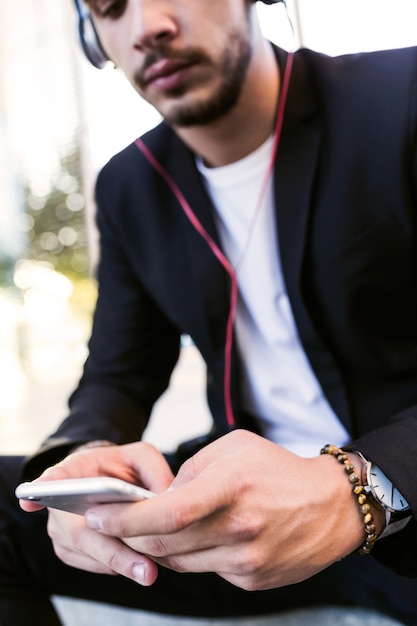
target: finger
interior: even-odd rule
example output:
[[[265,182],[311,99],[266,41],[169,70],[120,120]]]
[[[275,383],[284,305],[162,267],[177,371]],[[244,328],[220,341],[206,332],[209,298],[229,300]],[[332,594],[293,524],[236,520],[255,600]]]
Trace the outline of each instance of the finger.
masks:
[[[204,519],[223,509],[228,504],[229,494],[208,481],[199,478],[193,481],[175,489],[167,491],[153,498],[136,503],[103,505],[92,508],[86,512],[85,520],[89,527],[111,536],[122,537],[131,537],[147,535],[164,535],[178,532],[188,527],[196,522]]]
[[[41,510],[46,507],[36,504],[33,502],[25,500],[20,499],[19,501],[19,505],[22,509],[23,510],[27,512],[33,512]]]
[[[118,574],[108,567],[80,553],[74,553],[74,551],[60,546],[53,546],[55,554],[62,562],[71,567],[92,573],[99,574],[103,574],[116,576]]]
[[[120,448],[122,455],[122,462],[128,467],[132,468],[134,481],[143,485],[152,491],[160,493],[166,490],[172,483],[174,476],[164,456],[153,445],[143,442],[137,442],[132,444],[128,444]]]
[[[151,559],[136,552],[118,539],[100,534],[89,529],[85,524],[84,519],[80,516],[54,511],[48,522],[48,532],[53,544],[56,555],[67,564],[79,568],[98,573],[106,573],[110,572],[122,575],[135,581],[144,586],[152,585],[157,577],[157,566]],[[65,522],[66,530],[62,528]]]
[[[253,439],[258,436],[243,430],[235,430],[219,438],[205,446],[185,462],[181,466],[173,483],[175,487],[191,481],[209,469],[212,464],[216,465],[220,461],[225,460],[226,464],[230,460],[238,449],[247,448],[250,455]]]
[[[94,549],[91,556],[79,551],[70,550],[65,547],[59,546],[55,547],[55,552],[60,559],[68,565],[94,573],[117,575],[121,575],[143,586],[151,586],[155,581],[158,573],[157,566],[153,561],[148,558],[137,553],[126,546],[120,541],[113,538],[101,537],[101,541],[96,542],[96,547],[100,553],[99,558],[94,558],[95,554]]]
[[[215,573],[238,587],[250,589],[251,585],[258,584],[261,579],[261,575],[258,571],[256,560],[251,560],[250,551],[246,551],[243,545],[239,551],[234,547],[217,546],[206,550],[199,550],[192,552],[173,555],[165,557],[158,557],[152,558],[156,563],[165,568],[181,573]]]
[[[181,573],[214,573],[235,586],[247,591],[264,590],[283,586],[287,583],[285,563],[283,563],[281,575],[264,568],[257,552],[248,544],[242,544],[237,551],[235,546],[226,547],[222,546],[163,558],[155,558],[154,561],[165,568]]]
[[[164,456],[153,445],[143,442],[138,442],[121,446],[118,445],[79,450],[67,457],[57,464],[49,468],[37,479],[38,481],[97,476],[111,476],[144,486],[153,491],[160,492],[168,488],[173,479],[173,474]]]
[[[122,537],[122,541],[140,553],[148,555],[154,560],[162,558],[178,556],[220,547],[233,546],[235,550],[241,543],[249,540],[256,532],[257,527],[249,525],[245,522],[245,517],[226,514],[212,515],[175,533],[162,535]]]

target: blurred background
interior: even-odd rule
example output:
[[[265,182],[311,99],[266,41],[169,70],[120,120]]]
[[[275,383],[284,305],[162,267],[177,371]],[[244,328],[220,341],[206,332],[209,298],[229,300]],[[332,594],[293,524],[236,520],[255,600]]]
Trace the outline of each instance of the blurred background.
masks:
[[[67,397],[76,383],[87,354],[87,344],[96,294],[94,267],[97,251],[94,217],[93,187],[98,170],[113,154],[159,122],[159,115],[137,96],[117,69],[95,70],[83,57],[78,44],[75,14],[70,0],[0,0],[0,453],[27,453],[33,450],[65,415]],[[303,45],[333,55],[366,50],[417,45],[417,0],[288,0],[288,11],[293,24],[293,34],[282,6],[257,5],[266,36],[286,49]],[[173,388],[159,401],[147,436],[167,449],[173,447],[182,433],[170,428],[170,413],[182,416],[185,430],[192,436],[205,430],[210,422],[202,391],[204,367],[193,346],[185,341],[180,365],[174,373]]]

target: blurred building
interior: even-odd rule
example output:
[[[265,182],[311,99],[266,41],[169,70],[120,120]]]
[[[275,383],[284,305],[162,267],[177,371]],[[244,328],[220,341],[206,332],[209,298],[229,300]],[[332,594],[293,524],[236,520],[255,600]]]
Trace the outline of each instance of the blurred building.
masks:
[[[17,3],[12,0],[0,0],[0,53],[3,88],[3,111],[6,118],[11,158],[16,168],[40,191],[48,184],[50,174],[58,165],[60,156],[74,140],[74,135],[81,132],[83,124],[82,89],[77,77],[76,49],[77,45],[74,35],[74,15],[69,1],[45,0],[21,0]]]
[[[74,35],[74,17],[70,3],[53,0],[21,0],[17,3],[12,0],[0,0],[0,105],[2,141],[2,153],[0,157],[5,167],[1,167],[1,250],[9,248],[14,255],[24,254],[22,249],[29,226],[24,211],[24,189],[29,190],[40,197],[48,193],[53,179],[57,176],[61,161],[80,140],[85,126],[82,99],[82,86],[77,79],[76,42]]]
[[[75,17],[70,0],[0,0],[0,264],[6,260],[10,263],[11,277],[0,276],[0,373],[1,377],[0,424],[2,439],[21,441],[23,447],[28,447],[37,435],[37,420],[33,420],[33,402],[36,394],[49,399],[69,377],[75,378],[85,354],[84,343],[89,322],[74,316],[69,301],[73,287],[68,279],[54,271],[52,263],[29,264],[21,261],[14,272],[14,262],[25,258],[33,229],[34,219],[29,213],[29,209],[41,211],[43,198],[51,197],[51,190],[61,186],[62,191],[75,183],[62,175],[62,162],[81,144],[83,152],[79,159],[85,181],[89,176],[89,144],[80,69],[81,58],[76,37]],[[45,256],[50,244],[44,236]],[[67,228],[61,235],[70,235],[73,231]],[[14,274],[15,287],[10,286]]]

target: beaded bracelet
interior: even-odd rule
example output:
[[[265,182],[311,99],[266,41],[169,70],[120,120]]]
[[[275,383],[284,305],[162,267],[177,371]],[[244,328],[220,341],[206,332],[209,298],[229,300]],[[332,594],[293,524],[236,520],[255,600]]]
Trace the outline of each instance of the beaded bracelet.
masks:
[[[320,454],[329,454],[335,457],[338,462],[343,465],[349,480],[353,487],[352,491],[357,500],[363,520],[365,531],[365,541],[357,551],[361,555],[369,554],[374,546],[377,538],[376,528],[371,510],[365,491],[364,487],[360,482],[360,478],[345,452],[336,446],[328,444],[321,449]]]

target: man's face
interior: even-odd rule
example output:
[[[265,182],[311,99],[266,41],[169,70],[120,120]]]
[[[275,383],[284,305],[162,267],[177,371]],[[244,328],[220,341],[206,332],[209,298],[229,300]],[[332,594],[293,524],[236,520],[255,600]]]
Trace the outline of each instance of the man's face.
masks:
[[[251,56],[251,34],[249,9],[244,0],[90,0],[89,5],[102,43],[109,56],[124,73],[140,94],[161,113],[168,123],[180,127],[204,124],[214,121],[229,111],[237,101]]]

